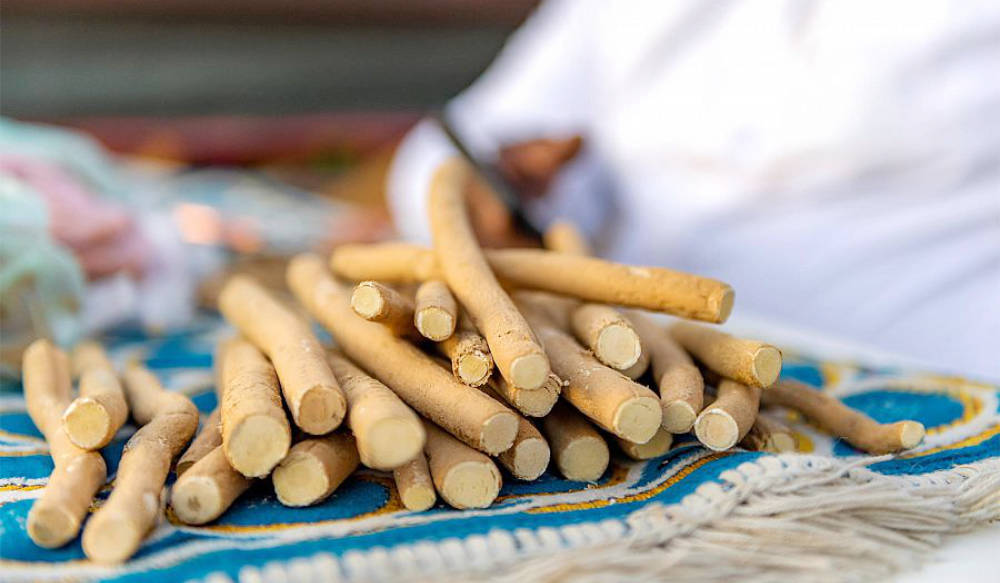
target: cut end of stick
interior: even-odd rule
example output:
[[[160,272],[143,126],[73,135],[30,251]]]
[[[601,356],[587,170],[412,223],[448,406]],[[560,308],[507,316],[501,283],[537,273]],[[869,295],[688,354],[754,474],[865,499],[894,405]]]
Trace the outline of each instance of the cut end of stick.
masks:
[[[734,304],[735,295],[734,291],[730,286],[726,285],[723,289],[715,294],[714,300],[718,306],[717,312],[718,316],[714,323],[725,323],[731,314]]]
[[[423,449],[425,441],[425,435],[421,424],[413,420],[386,418],[378,421],[370,426],[368,434],[364,440],[366,453],[364,463],[371,468],[381,470],[390,470],[398,467],[414,459]]]
[[[536,438],[529,438],[522,441],[514,446],[513,465],[510,469],[512,474],[522,480],[533,481],[543,474],[548,466],[551,454],[550,447],[544,439]]]
[[[400,493],[401,502],[406,509],[413,511],[423,511],[432,507],[436,503],[437,496],[432,484],[415,484]]]
[[[92,518],[86,527],[82,540],[82,547],[87,557],[93,561],[105,564],[117,564],[122,563],[131,557],[138,549],[145,536],[145,532],[141,532],[134,521],[124,514],[115,516],[103,515],[99,523]]]
[[[617,410],[612,421],[615,434],[622,438],[635,443],[645,443],[650,440],[662,424],[662,412],[658,401],[651,397],[633,397],[620,405]]]
[[[903,449],[909,449],[914,447],[921,443],[925,435],[925,429],[922,423],[908,420],[899,422],[895,425],[899,427],[900,444]]]
[[[671,448],[673,441],[673,434],[666,430],[661,428],[649,441],[644,444],[635,444],[622,440],[618,440],[622,450],[629,457],[636,460],[646,460],[651,459],[665,455]]]
[[[479,449],[491,455],[496,455],[510,448],[516,436],[519,424],[517,416],[510,412],[502,412],[494,415],[487,419],[483,425],[480,437],[480,445]]]
[[[246,477],[262,477],[267,475],[287,454],[291,444],[291,434],[288,425],[268,415],[252,415],[245,418],[234,428],[225,444],[225,454],[231,466]]]
[[[330,487],[325,469],[322,463],[312,455],[293,452],[273,471],[272,482],[279,502],[286,506],[297,507],[308,506],[322,499]]]
[[[727,450],[734,446],[739,438],[739,428],[737,423],[729,413],[718,409],[712,409],[702,412],[698,417],[694,426],[696,436],[701,443],[710,449],[717,451]]]
[[[73,401],[64,413],[63,420],[65,431],[70,440],[81,449],[90,450],[98,449],[103,446],[111,425],[111,417],[107,410],[99,402],[87,397],[80,397]]]
[[[217,485],[212,479],[204,476],[193,476],[186,479],[178,480],[173,487],[171,497],[171,505],[178,518],[186,524],[204,524],[216,518],[221,514],[222,498]]]
[[[785,433],[776,433],[771,435],[766,444],[766,449],[774,453],[782,453],[793,452],[797,450],[797,446],[795,438],[791,434]]]
[[[447,473],[442,481],[441,496],[447,503],[457,509],[484,508],[489,506],[496,498],[499,493],[501,478],[496,465],[490,461],[466,461],[454,465]]]
[[[619,324],[612,324],[607,326],[599,333],[595,348],[595,354],[599,355],[600,360],[606,364],[618,370],[628,369],[637,363],[641,354],[641,345],[639,337],[631,327]]]
[[[323,435],[337,428],[343,420],[346,410],[346,400],[340,388],[324,385],[316,385],[304,392],[300,400],[298,410],[293,412],[296,425],[306,432],[313,435]]]
[[[662,427],[671,434],[679,434],[689,432],[694,425],[697,415],[693,407],[687,401],[675,401],[668,403],[662,403]]]
[[[543,417],[548,415],[558,400],[560,394],[559,391],[552,391],[545,388],[531,391],[520,391],[516,394],[514,404],[519,411],[525,415],[531,417]]]
[[[510,366],[510,372],[511,378],[507,380],[515,387],[527,390],[532,390],[540,388],[547,379],[551,371],[549,362],[544,354],[529,354],[518,357],[513,360]]]
[[[560,471],[566,479],[577,481],[593,482],[599,479],[607,469],[610,459],[610,452],[606,442],[601,437],[587,436],[576,439],[565,447],[558,459],[558,466]]]
[[[27,519],[27,533],[34,543],[45,548],[58,548],[75,538],[80,529],[80,523],[74,516],[63,508],[56,506],[48,506],[40,507],[36,502],[29,512]]]
[[[370,282],[362,282],[355,287],[352,293],[350,301],[352,309],[361,317],[367,320],[373,320],[383,316],[386,310],[385,302],[379,290],[369,285]]]
[[[446,311],[438,307],[431,306],[418,311],[415,315],[415,320],[414,324],[422,336],[434,341],[442,341],[450,337],[454,333],[456,322],[452,315]]]
[[[457,364],[457,375],[464,384],[475,387],[480,386],[488,380],[492,370],[492,360],[490,356],[480,351],[476,350],[459,356]]]
[[[767,387],[773,384],[778,378],[781,372],[782,360],[781,354],[779,350],[772,346],[763,346],[756,351],[753,356],[753,369],[754,375],[762,387]]]

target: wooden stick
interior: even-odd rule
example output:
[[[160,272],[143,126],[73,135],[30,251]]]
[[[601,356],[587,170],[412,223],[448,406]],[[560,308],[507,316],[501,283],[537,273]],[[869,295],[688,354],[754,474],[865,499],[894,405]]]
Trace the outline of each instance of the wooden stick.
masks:
[[[583,235],[571,221],[558,220],[553,222],[543,234],[543,246],[547,249],[556,252],[582,256],[588,256],[592,255],[590,246]]]
[[[205,524],[221,516],[243,492],[247,490],[252,481],[230,465],[221,444],[222,440],[217,408],[182,458],[188,458],[190,464],[182,473],[180,460],[177,465],[178,478],[171,489],[171,506],[179,519],[188,524]],[[199,443],[204,444],[215,443],[216,446],[206,451],[196,447]]]
[[[419,286],[416,293],[415,306],[414,324],[421,335],[433,341],[440,342],[445,340],[453,335],[458,321],[458,307],[455,299],[445,283],[440,280],[429,280]]]
[[[175,472],[178,477],[182,476],[188,469],[214,449],[222,444],[222,437],[219,429],[220,421],[220,410],[217,406],[211,413],[191,443],[178,459],[175,465]]]
[[[519,389],[510,385],[503,378],[495,378],[490,380],[490,386],[496,394],[523,414],[530,417],[543,417],[548,414],[557,401],[562,391],[562,381],[554,374],[550,374],[548,380],[540,389],[530,390]]]
[[[497,460],[516,478],[527,481],[532,481],[542,475],[548,466],[551,454],[549,446],[543,436],[533,424],[523,417],[518,418],[519,423],[518,432],[511,447],[497,456]],[[489,395],[499,400],[501,398],[488,386],[481,389]]]
[[[366,320],[379,323],[385,326],[397,336],[420,337],[414,325],[414,304],[412,300],[393,289],[380,283],[372,281],[364,281],[355,286],[350,299],[351,306],[355,313]]]
[[[833,435],[844,439],[856,448],[874,455],[882,455],[916,447],[923,439],[925,433],[924,426],[917,421],[906,420],[885,424],[879,423],[860,412],[845,405],[838,399],[802,383],[790,381],[780,381],[764,392],[763,399],[766,404],[786,407],[799,412]]]
[[[494,362],[486,341],[471,325],[464,316],[459,318],[459,329],[452,336],[437,344],[438,350],[450,359],[454,376],[467,385],[475,387],[481,386],[490,379],[494,366]]]
[[[573,310],[570,321],[572,330],[577,339],[594,353],[595,357],[604,364],[618,370],[627,370],[638,362],[642,350],[640,337],[623,315],[613,307],[601,304],[585,303]]]
[[[690,323],[679,322],[670,327],[671,336],[690,353],[707,367],[721,376],[752,386],[765,388],[776,382],[781,370],[781,353],[776,347],[762,342],[737,338],[713,328]]]
[[[554,326],[526,297],[518,295],[519,305],[545,346],[555,373],[566,382],[562,392],[562,397],[600,427],[624,439],[638,443],[646,443],[661,425],[662,415],[657,396],[647,388],[632,381],[617,371],[603,365],[566,333]]]
[[[425,450],[431,475],[436,489],[446,503],[457,509],[487,508],[497,497],[502,483],[499,470],[490,458],[462,443],[432,423],[425,422],[425,429],[427,436]]]
[[[510,285],[527,289],[536,289],[579,298],[586,301],[638,308],[716,323],[724,322],[731,312],[734,298],[732,287],[722,282],[658,267],[643,267],[618,264],[599,259],[532,249],[486,250],[485,257],[495,276]],[[376,279],[382,281],[419,281],[442,276],[433,253],[419,247],[398,243],[376,245],[343,245],[334,250],[331,260],[332,269],[339,275],[353,280]]]
[[[350,434],[338,432],[324,437],[306,439],[295,444],[291,449],[288,455],[273,471],[272,480],[276,495],[280,503],[286,506],[299,507],[315,504],[329,497],[358,466],[360,461],[354,438]]]
[[[346,412],[346,399],[327,363],[325,351],[305,322],[258,284],[247,276],[234,276],[227,282],[219,296],[219,307],[225,317],[270,358],[279,378],[282,392],[295,424],[305,432],[316,435],[328,433],[340,425]]]
[[[698,415],[694,425],[695,434],[699,441],[711,450],[720,451],[732,448],[748,433],[757,416],[761,395],[761,389],[744,385],[729,379],[723,379],[718,382],[716,399]]]
[[[643,346],[639,357],[636,363],[632,366],[621,371],[627,377],[634,381],[639,379],[646,373],[649,368],[651,360],[650,351]]]
[[[664,326],[660,325],[644,314],[630,310],[627,315],[642,339],[643,346],[649,355],[652,364],[654,377],[660,392],[660,398],[663,415],[662,425],[668,431],[675,434],[685,433],[691,430],[698,414],[702,409],[704,402],[704,380],[698,368],[681,346],[674,341]]]
[[[134,363],[126,368],[124,375],[125,388],[133,418],[140,427],[125,446],[119,465],[114,489],[104,505],[94,513],[83,532],[83,549],[88,558],[101,563],[120,563],[132,556],[139,547],[143,539],[158,521],[161,509],[161,495],[172,461],[191,439],[198,426],[198,412],[191,400],[179,393],[165,391],[153,373]]]
[[[653,437],[649,441],[644,444],[637,444],[615,437],[617,443],[622,452],[632,459],[641,461],[660,457],[666,454],[671,448],[673,441],[673,434],[664,428],[662,426]]]
[[[292,260],[287,273],[289,285],[299,300],[331,333],[344,353],[364,369],[389,387],[411,407],[471,446],[491,454],[497,454],[509,448],[517,432],[517,415],[481,392],[459,382],[433,360],[407,341],[394,336],[383,327],[356,317],[348,305],[347,292],[325,270],[322,260],[314,255],[300,255]]]
[[[106,476],[106,464],[99,453],[82,449],[75,445],[64,431],[60,416],[70,402],[70,377],[65,354],[47,340],[36,340],[23,353],[23,385],[28,414],[47,441],[54,468],[41,495],[33,504],[27,516],[27,533],[37,545],[47,548],[57,548],[75,538],[96,492],[104,483]]]
[[[122,388],[114,368],[100,344],[92,341],[80,343],[74,350],[72,358],[73,369],[79,378],[79,395],[66,409],[62,419],[65,432],[71,441],[82,449],[96,450],[108,444],[128,418],[128,408]]]
[[[426,457],[421,450],[418,456],[409,462],[393,470],[393,476],[402,502],[405,508],[412,511],[422,511],[431,508],[435,503],[437,498]]]
[[[582,416],[576,410],[561,401],[555,406],[550,414],[543,419],[542,426],[545,434],[549,441],[556,467],[566,479],[591,482],[599,479],[607,468],[610,460],[610,452],[606,442],[598,431]]]
[[[486,339],[495,362],[500,372],[508,382],[520,388],[538,389],[547,379],[550,368],[545,352],[536,340],[530,328],[499,283],[488,265],[472,230],[465,208],[464,189],[473,176],[468,164],[459,158],[453,158],[440,166],[433,176],[430,188],[429,213],[435,253],[445,280],[454,294],[467,310],[474,324]]]
[[[382,383],[366,374],[338,352],[330,351],[329,355],[331,367],[348,398],[348,425],[356,439],[361,461],[366,466],[381,470],[390,470],[407,463],[420,455],[424,447],[425,437],[423,426],[416,414],[394,393]]]
[[[791,430],[785,425],[774,419],[759,414],[750,430],[740,443],[741,447],[754,451],[764,451],[774,453],[796,452],[796,440]]]
[[[221,380],[221,435],[223,450],[230,465],[246,477],[265,477],[286,456],[291,445],[292,433],[282,403],[278,377],[272,364],[253,344],[242,338],[233,338],[220,345],[217,358]]]

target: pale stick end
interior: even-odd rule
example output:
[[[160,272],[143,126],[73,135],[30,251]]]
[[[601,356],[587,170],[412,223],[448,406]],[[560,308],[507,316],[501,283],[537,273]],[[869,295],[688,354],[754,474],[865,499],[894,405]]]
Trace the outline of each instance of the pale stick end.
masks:
[[[649,441],[644,444],[634,444],[620,440],[618,441],[622,446],[622,450],[630,457],[637,460],[646,460],[655,458],[666,454],[670,449],[673,443],[673,434],[666,430],[661,428]]]
[[[797,449],[796,439],[791,434],[785,433],[775,433],[767,440],[766,449],[774,453],[784,453],[795,452]]]
[[[327,491],[329,484],[323,464],[313,456],[299,452],[291,452],[274,470],[272,474],[272,481],[276,495],[280,503],[286,506],[295,507],[308,506],[318,501]]]
[[[727,450],[735,445],[739,437],[739,426],[730,414],[718,409],[708,409],[699,415],[694,426],[696,436],[701,443],[710,449],[717,451]]]
[[[89,450],[98,449],[104,445],[111,425],[110,415],[100,403],[88,397],[81,397],[74,400],[66,410],[63,416],[63,424],[67,435],[73,443],[82,449]]]
[[[718,306],[717,312],[718,316],[715,322],[720,324],[727,321],[733,309],[735,296],[734,290],[729,285],[724,285],[723,289],[715,295]]]
[[[377,318],[385,311],[385,302],[378,290],[370,285],[373,282],[362,282],[355,287],[350,298],[350,303],[353,310],[361,317],[367,320],[372,320]]]
[[[480,438],[480,445],[479,449],[491,455],[496,455],[510,448],[516,436],[518,429],[518,422],[516,414],[505,411],[493,415],[483,423]]]
[[[762,346],[753,354],[753,369],[754,375],[761,387],[768,387],[774,383],[778,378],[780,374],[782,365],[782,359],[780,351],[776,347],[770,346]]]
[[[903,449],[909,449],[918,445],[923,439],[925,435],[925,429],[922,423],[914,421],[908,420],[898,422],[900,439],[900,444]]]
[[[117,564],[125,562],[137,551],[145,536],[145,532],[141,531],[130,517],[122,514],[110,515],[99,513],[90,519],[82,537],[82,547],[87,557],[93,561],[105,564]]]
[[[674,401],[667,403],[662,403],[662,427],[671,434],[681,434],[690,431],[694,425],[697,415],[697,413],[691,405],[685,401]]]
[[[558,459],[558,465],[561,472],[566,479],[577,481],[593,482],[599,479],[607,468],[610,460],[610,451],[605,441],[601,437],[585,436],[574,440],[565,447]]]
[[[543,388],[531,391],[521,391],[517,392],[514,398],[516,408],[525,415],[531,417],[543,417],[548,415],[558,400],[559,392],[547,390]]]
[[[465,384],[475,387],[480,386],[488,380],[492,370],[489,357],[480,351],[475,351],[459,356],[457,366],[457,371],[459,379]]]
[[[450,505],[457,509],[486,508],[497,498],[501,484],[501,478],[498,470],[492,461],[467,461],[456,464],[447,473],[442,481],[441,496]]]
[[[205,476],[193,476],[186,479],[178,480],[173,487],[171,495],[171,505],[176,515],[184,523],[197,525],[204,524],[218,517],[222,503],[221,496],[217,484],[211,479]]]
[[[418,311],[415,315],[414,323],[421,335],[433,341],[443,341],[450,337],[454,332],[456,323],[454,317],[446,311],[436,306],[431,306]]]
[[[641,353],[641,343],[639,337],[631,327],[620,324],[612,324],[605,327],[598,335],[595,353],[605,364],[619,370],[625,370],[635,365],[639,360]]]
[[[27,531],[29,536],[36,544],[45,548],[58,548],[75,538],[80,529],[80,521],[64,508],[57,506],[40,504],[37,500],[29,512],[27,519]]]
[[[415,419],[393,418],[385,418],[377,421],[370,426],[364,435],[357,435],[359,448],[365,451],[365,465],[378,470],[391,470],[401,466],[414,459],[422,452],[426,438],[423,426]]]
[[[337,428],[341,423],[346,412],[346,399],[339,387],[324,385],[316,385],[305,391],[300,399],[297,409],[293,411],[296,425],[306,432],[313,435],[324,435]]]
[[[529,481],[535,480],[544,473],[550,461],[551,451],[546,441],[539,438],[530,438],[522,441],[515,446],[514,456],[514,467],[512,472],[518,479]]]
[[[635,443],[645,443],[651,439],[662,424],[662,413],[658,400],[651,397],[640,396],[631,398],[620,405],[617,410],[612,421],[615,434],[628,441]]]
[[[291,432],[288,424],[269,415],[250,415],[240,421],[224,444],[224,453],[231,466],[244,476],[253,478],[266,476],[287,454],[291,444]]]
[[[510,374],[511,378],[507,379],[515,387],[527,390],[539,389],[546,381],[551,371],[549,362],[546,356],[540,353],[533,353],[517,357],[510,364]]]
[[[405,508],[411,511],[423,511],[427,510],[433,506],[437,499],[436,492],[431,484],[413,484],[403,492],[400,492],[400,498],[402,503]]]

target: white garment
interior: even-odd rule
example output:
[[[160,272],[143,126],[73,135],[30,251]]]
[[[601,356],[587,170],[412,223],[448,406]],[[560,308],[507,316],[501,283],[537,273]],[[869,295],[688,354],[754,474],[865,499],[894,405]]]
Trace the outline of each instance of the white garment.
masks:
[[[581,133],[587,149],[558,179],[549,197],[528,210],[541,226],[559,215],[573,219],[595,238],[600,255],[632,263],[661,265],[723,279],[736,289],[736,307],[916,358],[935,368],[1000,379],[1000,3],[990,1],[898,0],[789,0],[772,2],[556,0],[544,3],[514,36],[487,72],[447,107],[450,119],[480,157],[494,159],[498,145],[526,139]],[[409,239],[429,241],[424,199],[432,170],[451,150],[435,125],[424,123],[413,130],[399,150],[389,176],[389,198],[399,229]]]

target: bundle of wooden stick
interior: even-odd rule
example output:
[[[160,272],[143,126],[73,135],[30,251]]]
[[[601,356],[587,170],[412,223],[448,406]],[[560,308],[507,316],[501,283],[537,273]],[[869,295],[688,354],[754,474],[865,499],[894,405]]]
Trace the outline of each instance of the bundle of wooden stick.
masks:
[[[914,420],[882,425],[821,392],[793,381],[780,381],[781,352],[761,341],[736,338],[706,325],[681,320],[667,326],[642,310],[713,323],[723,323],[733,306],[733,290],[722,282],[660,268],[621,265],[589,257],[584,239],[567,223],[556,224],[545,236],[546,249],[481,250],[464,209],[463,187],[476,177],[462,161],[444,163],[433,179],[429,206],[434,237],[433,250],[400,243],[339,247],[328,263],[314,254],[295,257],[287,269],[287,284],[299,304],[331,333],[338,348],[324,348],[298,310],[245,275],[230,278],[219,296],[219,309],[240,334],[220,345],[216,354],[219,406],[178,461],[170,503],[178,520],[198,525],[217,519],[256,479],[270,478],[280,503],[301,507],[325,500],[360,465],[392,473],[403,505],[412,511],[430,508],[438,498],[457,509],[488,507],[498,496],[504,471],[516,480],[536,480],[550,465],[570,480],[595,481],[608,469],[612,446],[639,461],[667,454],[676,434],[691,433],[713,451],[736,447],[777,452],[795,450],[794,433],[761,406],[791,408],[861,450],[881,454],[913,447],[922,440],[924,428]],[[28,517],[28,532],[40,546],[58,546],[75,537],[95,492],[105,481],[104,463],[94,450],[106,444],[130,414],[140,428],[125,449],[114,490],[83,531],[84,551],[94,560],[112,562],[128,559],[158,519],[160,493],[172,462],[195,433],[198,413],[186,397],[163,391],[153,374],[134,364],[123,373],[124,389],[100,347],[89,343],[76,349],[72,362],[80,377],[80,397],[71,402],[67,357],[42,340],[25,352],[25,388],[30,414],[50,443],[56,469]]]

